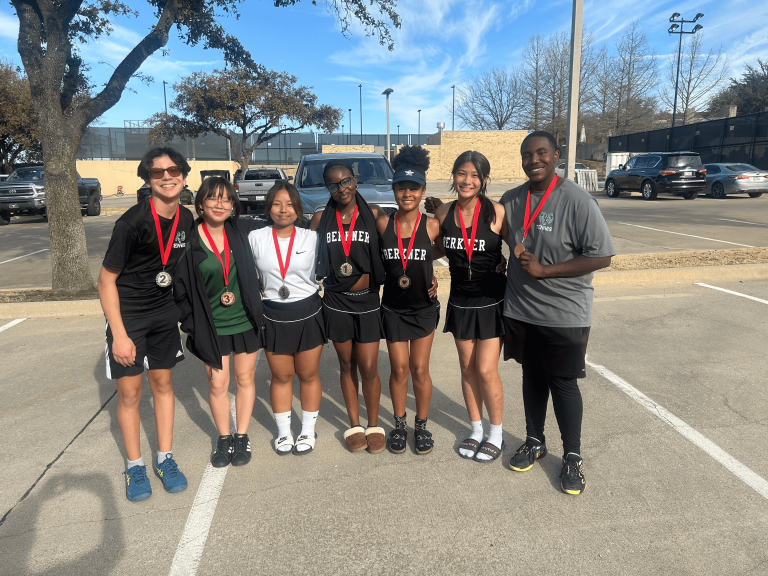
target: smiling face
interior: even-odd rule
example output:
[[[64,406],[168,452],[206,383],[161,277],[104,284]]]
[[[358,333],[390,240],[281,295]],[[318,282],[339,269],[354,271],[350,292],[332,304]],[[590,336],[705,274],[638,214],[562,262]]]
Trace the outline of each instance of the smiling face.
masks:
[[[541,137],[534,137],[525,141],[521,149],[522,161],[522,166],[531,183],[531,187],[535,190],[547,185],[553,178],[556,166],[560,158],[559,150],[554,150],[552,145],[547,138]]]
[[[269,212],[270,216],[277,227],[284,227],[292,225],[297,219],[298,215],[287,190],[283,189],[276,193]]]
[[[342,167],[338,167],[332,169],[328,172],[326,186],[334,184],[339,184],[339,190],[331,196],[342,206],[346,206],[353,202],[357,186],[357,179],[346,169]],[[351,177],[351,181],[344,187],[338,183]]]
[[[403,181],[393,184],[393,190],[396,202],[401,209],[405,211],[410,211],[418,208],[426,190],[424,186],[411,181]]]
[[[171,176],[166,169],[159,178],[151,177],[146,183],[151,190],[153,196],[156,196],[168,202],[178,199],[183,188],[186,183],[186,179],[180,172],[178,176]],[[179,168],[166,154],[153,159],[150,171],[160,169]]]
[[[477,196],[480,192],[484,183],[479,172],[472,162],[466,162],[457,169],[453,176],[453,186],[460,198],[466,199],[470,199]]]
[[[222,187],[211,191],[210,195],[202,201],[202,216],[207,225],[222,225],[225,220],[231,216],[233,204],[228,192],[225,188]]]

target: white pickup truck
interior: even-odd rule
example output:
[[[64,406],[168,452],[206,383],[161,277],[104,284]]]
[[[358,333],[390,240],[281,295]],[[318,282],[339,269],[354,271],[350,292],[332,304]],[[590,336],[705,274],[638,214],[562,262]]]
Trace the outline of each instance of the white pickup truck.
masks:
[[[263,211],[264,207],[264,202],[266,194],[278,180],[292,180],[292,177],[287,177],[284,171],[278,167],[256,167],[248,169],[244,176],[237,180],[235,184],[235,188],[241,203],[242,214],[247,213],[249,208],[253,211]]]

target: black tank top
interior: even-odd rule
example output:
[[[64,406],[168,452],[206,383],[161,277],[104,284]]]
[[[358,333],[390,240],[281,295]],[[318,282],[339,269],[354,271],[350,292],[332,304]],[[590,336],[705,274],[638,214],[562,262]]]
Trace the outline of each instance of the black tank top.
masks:
[[[432,246],[427,229],[427,216],[423,214],[417,229],[412,251],[407,260],[407,267],[405,273],[411,281],[409,288],[403,289],[399,286],[398,281],[403,275],[403,267],[398,245],[397,232],[395,228],[395,215],[391,214],[380,244],[386,273],[382,302],[382,305],[394,310],[404,312],[421,310],[435,305],[436,301],[429,297],[428,292],[432,282],[433,272],[433,263]],[[403,249],[407,251],[410,242],[410,238],[402,238]]]
[[[471,279],[469,277],[469,262],[461,229],[456,225],[454,215],[458,201],[454,201],[451,205],[441,227],[444,248],[449,262],[451,281],[451,294],[468,297],[488,297],[498,299],[503,298],[506,284],[505,276],[494,271],[502,258],[502,236],[492,231],[490,222],[484,222],[482,211],[479,217],[472,258]],[[470,226],[466,229],[467,239],[471,238],[471,222],[464,221]],[[482,204],[478,204],[476,210],[482,210]]]
[[[353,279],[352,286],[360,279],[362,275],[371,273],[371,265],[368,253],[368,245],[370,241],[371,234],[377,234],[377,230],[368,231],[363,221],[358,215],[353,232],[349,258],[345,256],[341,237],[337,225],[333,224],[330,231],[326,232],[325,237],[319,239],[322,249],[328,250],[329,274],[324,283],[325,285],[332,286],[342,282],[349,282]],[[351,276],[347,277],[341,275],[340,270],[341,265],[348,261],[352,266],[353,270]],[[348,234],[350,223],[343,224],[344,234]]]

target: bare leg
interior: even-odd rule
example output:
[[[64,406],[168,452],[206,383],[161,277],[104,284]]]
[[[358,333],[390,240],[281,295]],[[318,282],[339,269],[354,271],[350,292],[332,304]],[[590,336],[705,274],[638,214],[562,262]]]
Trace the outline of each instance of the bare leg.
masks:
[[[411,341],[410,346],[410,369],[417,409],[416,414],[416,418],[421,419],[427,419],[431,401],[433,385],[429,371],[430,356],[434,335],[434,331],[429,336],[419,339]]]
[[[393,342],[387,341],[387,345],[390,358],[390,370],[389,387],[393,408],[394,415],[400,417],[404,415],[406,411],[406,404],[408,388],[409,360],[409,349],[408,342]]]
[[[228,392],[230,380],[229,356],[222,357],[222,369],[220,370],[212,367],[206,364],[205,368],[209,384],[209,402],[213,419],[219,435],[226,436],[230,435],[230,402]]]
[[[236,426],[238,434],[246,434],[252,416],[255,399],[255,386],[254,377],[256,364],[259,352],[234,354],[234,373],[237,386],[235,402],[236,406]]]
[[[278,354],[267,351],[266,354],[269,366],[272,373],[272,382],[270,388],[270,397],[272,408],[274,413],[278,413],[290,412],[292,408],[292,384],[295,373],[294,358],[294,354]]]
[[[366,407],[368,419],[368,426],[373,427],[378,426],[378,414],[380,405],[381,389],[381,382],[378,374],[377,365],[379,346],[379,341],[365,344],[355,342],[355,350],[357,358],[358,367],[362,381],[362,389]]]
[[[483,398],[476,366],[476,346],[477,340],[465,340],[455,339],[455,343],[458,351],[462,381],[462,390],[470,421],[476,422],[482,420],[483,410],[482,406],[483,402]]]
[[[174,418],[175,398],[172,384],[171,369],[152,369],[148,371],[148,380],[153,393],[154,408],[158,440],[158,450],[162,452],[172,451]]]
[[[135,376],[126,376],[117,380],[118,401],[117,406],[117,419],[121,432],[128,460],[137,460],[141,457],[140,442],[140,420],[139,407],[142,390],[142,374]]]
[[[322,345],[310,350],[299,352],[294,355],[294,361],[296,372],[298,376],[300,384],[300,394],[302,410],[309,412],[315,412],[319,410],[322,394],[322,387],[319,375],[319,365],[323,347]]]
[[[358,399],[359,391],[359,386],[357,375],[356,363],[353,363],[353,340],[343,342],[333,342],[339,360],[340,378],[340,383],[351,427],[359,426],[359,403]]]
[[[476,340],[475,359],[476,371],[478,375],[483,401],[487,410],[490,423],[494,425],[500,425],[502,421],[504,402],[503,388],[498,371],[498,365],[501,342],[500,337],[483,340]]]

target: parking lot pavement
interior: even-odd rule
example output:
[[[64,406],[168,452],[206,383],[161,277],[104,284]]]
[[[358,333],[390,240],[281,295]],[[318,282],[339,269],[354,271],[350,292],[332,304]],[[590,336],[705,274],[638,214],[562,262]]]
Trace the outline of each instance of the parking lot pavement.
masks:
[[[269,370],[262,360],[256,370],[257,400],[249,430],[254,459],[248,466],[206,473],[214,428],[208,408],[205,380],[200,362],[189,356],[174,372],[177,401],[174,453],[191,482],[188,491],[169,496],[153,476],[153,498],[135,505],[124,500],[122,445],[115,419],[114,385],[104,378],[102,318],[29,319],[0,333],[5,372],[0,384],[0,425],[5,432],[2,442],[4,475],[1,515],[15,505],[0,527],[0,574],[177,573],[196,573],[345,574],[349,573],[538,574],[759,574],[768,564],[768,499],[757,490],[768,480],[764,443],[767,434],[764,348],[768,331],[768,305],[699,285],[639,289],[598,288],[587,360],[623,379],[734,459],[720,463],[664,420],[591,367],[581,385],[585,408],[583,451],[588,489],[578,498],[559,492],[560,444],[551,408],[548,431],[550,454],[525,475],[511,472],[506,462],[524,437],[520,367],[513,363],[499,363],[506,394],[504,421],[507,447],[501,460],[486,467],[457,457],[456,448],[469,431],[461,393],[455,347],[449,335],[437,333],[430,363],[435,387],[430,413],[430,427],[437,444],[432,454],[418,457],[412,450],[412,428],[406,454],[350,454],[342,445],[347,423],[333,348],[326,346],[320,367],[324,390],[315,451],[304,458],[278,457],[270,447],[275,428],[267,396]],[[141,410],[144,458],[157,445],[147,384]],[[378,363],[384,385],[380,422],[388,431],[394,423],[387,389],[388,357],[383,344]],[[768,281],[721,283],[719,287],[768,301]],[[758,487],[749,487],[733,460],[757,475]],[[17,502],[60,452],[64,451],[23,501]],[[300,404],[294,397],[293,431],[299,430]],[[412,426],[416,406],[409,396],[408,417]]]

